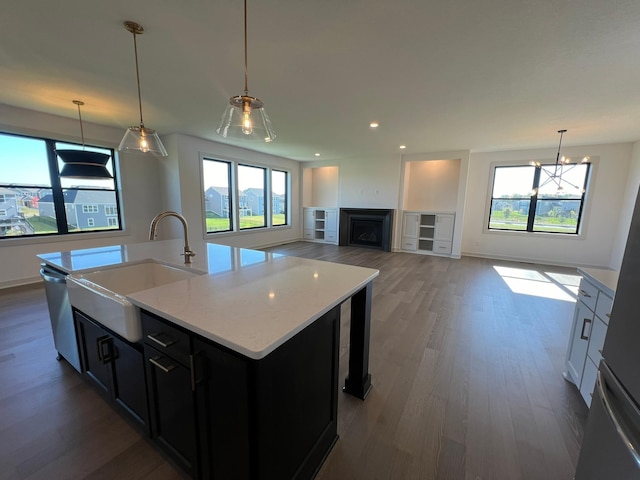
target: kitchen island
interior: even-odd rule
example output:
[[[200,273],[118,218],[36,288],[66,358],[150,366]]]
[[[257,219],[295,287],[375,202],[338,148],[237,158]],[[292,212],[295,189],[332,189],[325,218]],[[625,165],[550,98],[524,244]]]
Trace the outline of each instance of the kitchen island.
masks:
[[[143,341],[132,343],[107,330],[102,332],[99,320],[75,311],[83,370],[91,379],[100,377],[103,364],[108,372],[102,383],[118,405],[131,412],[162,449],[191,476],[199,478],[312,479],[337,438],[337,381],[341,303],[351,298],[349,369],[344,391],[364,399],[371,385],[368,364],[372,285],[377,270],[285,256],[265,252],[205,243],[191,245],[196,254],[191,265],[180,264],[181,241],[169,240],[40,255],[41,261],[72,275],[148,260],[178,265],[202,275],[127,295],[128,300],[141,309]],[[118,362],[126,359],[128,373],[138,354],[147,397],[144,403],[137,390],[127,398],[123,397],[137,382],[117,382]],[[126,356],[124,346],[132,350]]]

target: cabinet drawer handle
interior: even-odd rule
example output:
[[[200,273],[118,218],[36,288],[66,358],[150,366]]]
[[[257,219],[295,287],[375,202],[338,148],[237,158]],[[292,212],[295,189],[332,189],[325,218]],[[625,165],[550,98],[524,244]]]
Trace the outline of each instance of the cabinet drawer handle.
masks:
[[[194,364],[194,355],[190,353],[189,357],[190,367],[190,376],[192,392],[196,390],[195,365]]]
[[[163,347],[166,348],[176,343],[176,342],[177,341],[170,337],[169,338],[171,339],[165,342],[156,337],[158,337],[164,333],[157,333],[155,334],[148,334],[147,337],[149,339]]]
[[[147,360],[152,364],[161,370],[166,373],[168,373],[174,369],[176,368],[176,366],[172,364],[168,366],[166,366],[162,365],[158,360],[162,357],[151,357]]]
[[[583,289],[579,289],[579,294],[585,297],[590,298],[591,298],[591,295],[584,290]]]
[[[588,340],[589,338],[590,337],[586,336],[584,332],[585,332],[586,325],[591,323],[591,319],[588,318],[584,318],[583,320],[583,324],[580,338],[583,340]]]

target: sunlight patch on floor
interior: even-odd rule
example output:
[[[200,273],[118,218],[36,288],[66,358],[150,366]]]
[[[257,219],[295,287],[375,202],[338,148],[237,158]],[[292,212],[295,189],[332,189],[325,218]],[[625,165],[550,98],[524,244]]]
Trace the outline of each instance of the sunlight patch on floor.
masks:
[[[579,283],[581,278],[580,275],[575,275],[561,274],[549,272],[541,272],[536,270],[530,269],[496,266],[494,264],[494,269],[502,278],[506,285],[510,288],[512,292],[519,294],[536,296],[570,302],[575,302]]]

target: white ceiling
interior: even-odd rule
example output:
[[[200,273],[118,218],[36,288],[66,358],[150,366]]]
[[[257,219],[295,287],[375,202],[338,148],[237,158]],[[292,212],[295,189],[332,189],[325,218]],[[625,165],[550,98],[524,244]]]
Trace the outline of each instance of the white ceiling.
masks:
[[[299,160],[319,160],[399,154],[398,145],[407,144],[406,154],[466,149],[481,151],[557,146],[559,128],[568,129],[562,145],[626,142],[640,140],[640,0],[248,0],[249,62],[249,93],[262,99],[278,136],[272,144],[241,144],[247,148]],[[121,26],[124,20],[134,20],[146,28],[138,43],[145,125],[163,134],[182,133],[223,142],[214,132],[230,96],[243,93],[243,0],[108,0],[24,0],[4,2],[0,19],[0,103],[76,118],[74,99],[84,100],[83,120],[123,128],[138,122],[132,35]],[[373,119],[381,124],[376,132],[367,127]]]

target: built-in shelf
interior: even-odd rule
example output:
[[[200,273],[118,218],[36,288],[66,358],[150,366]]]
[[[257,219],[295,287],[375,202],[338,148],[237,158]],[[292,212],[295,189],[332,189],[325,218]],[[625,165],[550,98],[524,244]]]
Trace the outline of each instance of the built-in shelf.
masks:
[[[305,240],[337,244],[338,242],[338,232],[337,209],[332,209],[308,207],[303,207],[304,226],[303,237]]]
[[[443,255],[450,256],[452,251],[453,232],[455,215],[451,213],[423,212],[417,212],[405,211],[403,214],[403,225],[402,250],[417,253]]]

